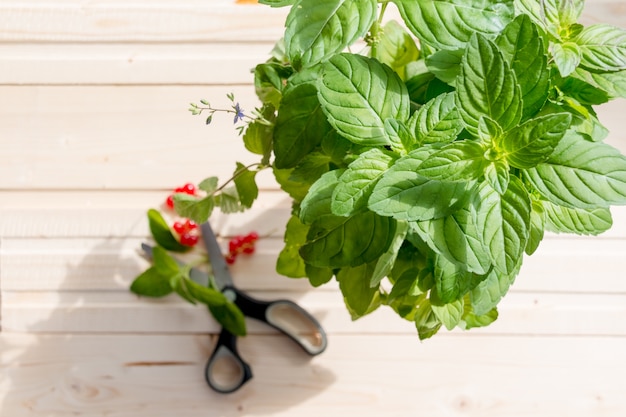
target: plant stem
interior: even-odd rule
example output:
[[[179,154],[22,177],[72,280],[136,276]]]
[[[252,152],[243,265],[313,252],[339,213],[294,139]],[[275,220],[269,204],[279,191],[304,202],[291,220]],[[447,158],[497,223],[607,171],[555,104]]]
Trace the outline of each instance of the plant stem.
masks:
[[[369,36],[368,36],[371,49],[371,56],[376,57],[378,44],[380,40],[379,38],[382,32],[382,23],[383,19],[388,3],[384,1],[381,6],[378,18],[372,25]]]

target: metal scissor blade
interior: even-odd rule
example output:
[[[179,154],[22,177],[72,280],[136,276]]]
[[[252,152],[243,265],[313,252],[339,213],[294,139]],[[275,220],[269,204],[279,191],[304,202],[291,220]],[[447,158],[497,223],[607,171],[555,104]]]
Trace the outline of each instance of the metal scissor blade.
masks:
[[[196,268],[191,268],[189,272],[190,278],[195,282],[203,286],[207,286],[209,283],[209,275],[205,272]],[[153,246],[142,242],[141,246],[147,258],[151,260],[153,259]],[[185,266],[185,263],[175,258],[173,258],[179,266]]]
[[[233,281],[229,271],[228,267],[214,233],[209,223],[210,222],[205,222],[200,225],[202,238],[206,247],[209,258],[218,289],[221,290],[226,286],[233,286]]]

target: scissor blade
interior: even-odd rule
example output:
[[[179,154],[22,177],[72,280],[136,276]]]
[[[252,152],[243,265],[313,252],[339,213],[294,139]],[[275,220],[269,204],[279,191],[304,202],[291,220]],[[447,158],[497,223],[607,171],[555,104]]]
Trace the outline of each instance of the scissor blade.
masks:
[[[202,237],[208,254],[213,272],[218,287],[221,291],[226,286],[232,286],[233,282],[228,267],[214,233],[209,223],[210,222],[205,222],[200,225]]]
[[[205,272],[196,268],[191,268],[189,274],[191,279],[195,282],[203,286],[207,286],[209,282],[209,275]],[[153,259],[153,246],[142,242],[141,246],[147,258],[151,260]],[[185,263],[179,260],[180,259],[173,258],[180,267],[185,266]]]

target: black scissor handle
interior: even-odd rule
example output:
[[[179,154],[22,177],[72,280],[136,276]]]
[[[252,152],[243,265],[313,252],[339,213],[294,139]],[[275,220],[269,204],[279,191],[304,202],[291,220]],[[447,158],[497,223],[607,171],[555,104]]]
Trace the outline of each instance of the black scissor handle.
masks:
[[[237,390],[253,377],[250,366],[240,357],[237,347],[237,337],[225,329],[222,329],[215,348],[205,367],[205,377],[208,384],[211,388],[220,393],[231,393]],[[221,366],[228,369],[222,370],[227,372],[221,372],[216,368]],[[220,373],[225,373],[228,375],[220,375]]]
[[[322,353],[327,348],[327,337],[325,332],[318,321],[309,313],[297,304],[289,300],[262,301],[251,297],[245,293],[233,287],[228,288],[236,293],[235,303],[242,311],[245,315],[264,322],[289,337],[300,346],[307,353],[312,356]]]

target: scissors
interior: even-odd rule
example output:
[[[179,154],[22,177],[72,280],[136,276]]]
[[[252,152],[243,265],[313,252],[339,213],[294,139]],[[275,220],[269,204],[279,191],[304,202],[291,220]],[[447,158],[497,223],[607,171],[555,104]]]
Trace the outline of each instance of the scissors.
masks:
[[[300,306],[289,300],[282,299],[270,301],[257,300],[236,287],[233,282],[230,272],[210,223],[206,222],[200,225],[202,238],[208,254],[217,288],[241,310],[244,315],[261,321],[283,333],[299,345],[307,354],[314,356],[323,352],[327,346],[327,335],[317,320]],[[205,378],[209,386],[214,390],[220,393],[230,393],[236,391],[252,378],[251,366],[240,356],[237,347],[237,336],[222,327],[215,347],[205,367]],[[193,280],[208,282],[208,275],[193,267],[190,273]],[[218,377],[220,367],[224,368],[224,362],[231,367],[234,365],[234,372],[230,372],[228,380]],[[150,254],[148,245],[143,245],[145,252]]]

